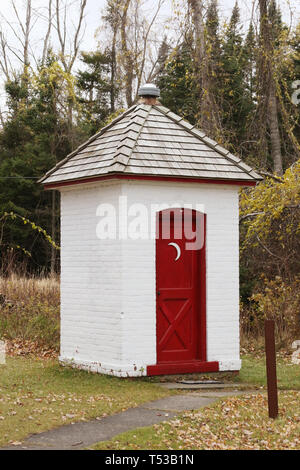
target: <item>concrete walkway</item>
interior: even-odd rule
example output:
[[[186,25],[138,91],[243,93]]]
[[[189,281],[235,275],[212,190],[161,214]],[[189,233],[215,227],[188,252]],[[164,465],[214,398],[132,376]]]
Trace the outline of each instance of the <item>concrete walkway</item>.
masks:
[[[0,450],[74,450],[86,448],[101,441],[109,440],[118,434],[138,428],[153,425],[171,419],[183,411],[194,410],[204,407],[213,403],[223,397],[245,393],[245,392],[234,390],[227,391],[223,390],[202,390],[184,395],[180,395],[172,396],[144,404],[138,407],[129,409],[127,411],[100,419],[87,422],[80,422],[60,427],[43,433],[32,435],[23,442],[22,445],[3,448]]]

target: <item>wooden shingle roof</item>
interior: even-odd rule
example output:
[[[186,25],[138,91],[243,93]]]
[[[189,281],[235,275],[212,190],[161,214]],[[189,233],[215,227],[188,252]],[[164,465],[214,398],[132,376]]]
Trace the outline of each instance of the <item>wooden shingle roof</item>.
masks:
[[[97,177],[118,174],[126,175],[172,177],[214,180],[228,180],[244,182],[253,182],[263,179],[254,170],[208,137],[202,132],[160,104],[153,105],[137,104],[128,110],[90,139],[53,168],[40,180],[43,184],[53,186],[57,183],[61,184],[84,179],[84,181]]]

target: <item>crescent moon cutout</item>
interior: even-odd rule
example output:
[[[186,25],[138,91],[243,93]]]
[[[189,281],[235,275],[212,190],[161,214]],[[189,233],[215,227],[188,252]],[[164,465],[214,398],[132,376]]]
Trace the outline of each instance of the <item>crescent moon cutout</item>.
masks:
[[[177,256],[175,260],[175,261],[179,260],[179,259],[181,255],[181,250],[178,244],[174,243],[169,243],[169,246],[174,246],[177,251]]]

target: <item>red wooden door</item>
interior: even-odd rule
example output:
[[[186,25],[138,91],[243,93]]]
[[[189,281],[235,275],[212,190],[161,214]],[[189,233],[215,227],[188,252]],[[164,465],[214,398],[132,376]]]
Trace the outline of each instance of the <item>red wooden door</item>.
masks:
[[[166,218],[163,214],[168,211],[161,212],[158,216],[157,228],[158,232],[156,252],[157,298],[157,363],[184,363],[196,360],[206,360],[205,325],[201,320],[205,312],[205,244],[201,250],[188,250],[186,244],[191,242],[191,233],[188,233],[188,227],[183,227],[183,210],[169,211],[170,216]],[[190,228],[194,233],[196,228],[196,219],[194,216]],[[167,230],[164,224],[170,224],[170,233],[166,235]],[[205,224],[205,220],[203,216],[200,220]],[[177,238],[181,230],[182,238]]]

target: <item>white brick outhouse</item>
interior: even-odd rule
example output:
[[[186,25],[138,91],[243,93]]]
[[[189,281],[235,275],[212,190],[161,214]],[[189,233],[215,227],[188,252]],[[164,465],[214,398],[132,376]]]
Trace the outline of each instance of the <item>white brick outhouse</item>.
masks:
[[[260,178],[252,169],[197,129],[156,101],[159,89],[146,85],[140,91],[141,101],[119,117],[56,166],[41,180],[47,189],[59,190],[61,194],[61,360],[85,369],[124,377],[131,376],[230,370],[239,370],[241,365],[239,350],[239,237],[238,196],[240,187],[255,185]]]

